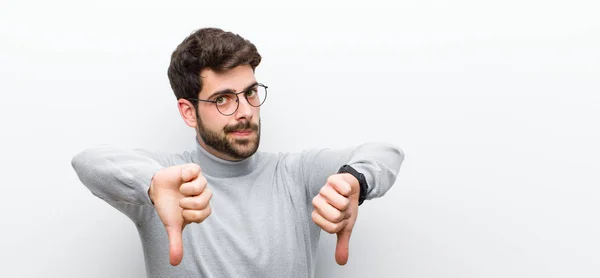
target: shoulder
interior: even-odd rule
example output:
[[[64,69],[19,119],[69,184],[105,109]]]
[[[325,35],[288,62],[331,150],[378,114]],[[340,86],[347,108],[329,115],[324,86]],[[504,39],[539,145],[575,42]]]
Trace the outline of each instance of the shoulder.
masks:
[[[186,151],[177,153],[150,149],[150,148],[131,147],[113,144],[97,144],[83,149],[74,154],[72,158],[72,163],[81,162],[113,161],[143,161],[152,160],[164,166],[185,163],[190,161],[194,151]]]
[[[150,157],[162,164],[175,165],[188,163],[193,161],[193,157],[195,156],[196,150],[188,150],[180,152],[170,152],[159,150],[153,150],[141,148],[132,149],[134,152]]]

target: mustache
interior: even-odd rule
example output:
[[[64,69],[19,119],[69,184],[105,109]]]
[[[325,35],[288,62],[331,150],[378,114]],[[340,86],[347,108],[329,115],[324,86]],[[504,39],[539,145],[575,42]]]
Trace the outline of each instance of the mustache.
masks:
[[[256,124],[252,124],[252,123],[248,121],[243,121],[245,122],[241,122],[232,126],[227,126],[224,128],[224,132],[227,133],[229,133],[241,130],[250,130],[258,132],[258,125]]]

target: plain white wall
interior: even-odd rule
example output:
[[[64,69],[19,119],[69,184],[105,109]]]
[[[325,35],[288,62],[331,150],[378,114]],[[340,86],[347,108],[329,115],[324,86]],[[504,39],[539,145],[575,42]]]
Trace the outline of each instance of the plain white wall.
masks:
[[[126,217],[90,194],[80,183],[70,165],[71,156],[86,147],[103,143],[177,152],[193,145],[193,132],[180,119],[166,74],[170,53],[183,38],[195,29],[213,25],[236,32],[256,43],[264,58],[256,76],[270,87],[270,95],[262,111],[264,137],[262,151],[297,151],[305,148],[350,145],[377,140],[393,142],[403,148],[407,156],[396,184],[385,197],[362,205],[351,243],[349,265],[340,268],[334,261],[335,236],[324,234],[320,247],[316,277],[600,277],[600,162],[599,132],[600,106],[600,10],[596,1],[545,1],[539,0],[483,1],[401,1],[397,3],[297,2],[293,4],[246,2],[211,5],[197,1],[6,1],[0,3],[0,119],[2,128],[0,158],[2,164],[0,277],[145,277],[140,240],[134,227]]]

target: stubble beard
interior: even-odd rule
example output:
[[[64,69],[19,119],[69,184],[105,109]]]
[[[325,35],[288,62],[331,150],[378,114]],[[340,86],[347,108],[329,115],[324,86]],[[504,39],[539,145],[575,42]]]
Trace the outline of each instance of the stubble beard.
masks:
[[[226,126],[219,132],[211,130],[205,127],[198,115],[197,117],[198,127],[198,134],[206,145],[212,148],[216,151],[229,156],[234,159],[239,160],[245,159],[253,155],[258,149],[260,142],[260,131],[261,125],[260,118],[258,125],[254,124],[249,121],[243,121],[231,126]],[[239,130],[249,130],[253,131],[253,135],[247,138],[234,138],[229,134]]]

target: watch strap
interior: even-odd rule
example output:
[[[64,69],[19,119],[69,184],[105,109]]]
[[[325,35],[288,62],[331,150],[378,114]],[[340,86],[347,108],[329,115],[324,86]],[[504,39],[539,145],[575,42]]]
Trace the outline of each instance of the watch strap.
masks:
[[[356,178],[358,180],[360,189],[359,199],[359,203],[357,204],[361,205],[366,199],[367,195],[368,185],[365,178],[363,174],[359,172],[348,164],[341,166],[337,173],[346,173],[350,174]]]

